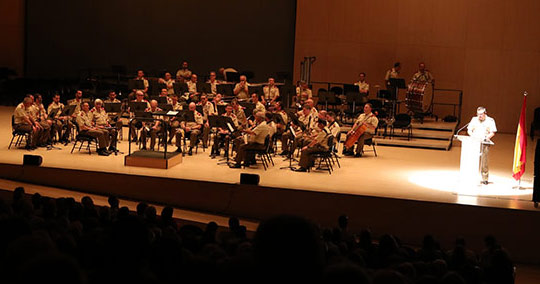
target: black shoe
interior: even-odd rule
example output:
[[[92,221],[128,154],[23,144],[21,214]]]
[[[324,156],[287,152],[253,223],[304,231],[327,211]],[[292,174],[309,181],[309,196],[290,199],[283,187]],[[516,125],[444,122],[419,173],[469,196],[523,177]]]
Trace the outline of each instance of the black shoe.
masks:
[[[229,165],[230,168],[241,168],[241,165],[237,163]]]
[[[191,156],[192,156],[192,148],[190,147],[188,151],[188,155]]]
[[[181,147],[178,147],[175,152],[178,153],[182,153],[182,151]]]
[[[144,146],[140,149],[143,150],[147,150],[146,146]]]
[[[104,149],[101,149],[97,151],[98,155],[103,156],[108,156],[111,154]]]
[[[283,156],[287,156],[289,153],[289,151],[282,151],[279,155]]]
[[[112,153],[115,152],[116,152],[116,148],[111,146],[112,147],[109,147],[108,151]]]
[[[362,154],[361,153],[358,153],[354,154],[354,156],[355,158],[362,157]]]
[[[481,181],[481,184],[488,185],[489,182],[487,181]]]
[[[299,168],[293,168],[292,170],[296,172],[307,172],[307,169],[302,167],[297,167]]]
[[[211,159],[215,159],[216,157],[216,156],[213,152],[210,156]]]
[[[244,167],[250,167],[252,163],[248,162],[245,162],[243,163]]]

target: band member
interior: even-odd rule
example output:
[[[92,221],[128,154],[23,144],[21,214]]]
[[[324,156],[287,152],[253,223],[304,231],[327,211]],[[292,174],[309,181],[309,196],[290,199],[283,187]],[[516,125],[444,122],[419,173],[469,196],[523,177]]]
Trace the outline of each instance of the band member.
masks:
[[[236,84],[234,89],[233,92],[237,99],[242,100],[247,100],[249,97],[249,88],[248,90],[249,83],[247,82],[247,78],[245,75],[241,75],[240,78],[240,82]]]
[[[39,123],[33,119],[32,115],[33,103],[33,98],[29,96],[24,98],[23,102],[18,105],[14,111],[14,130],[18,131],[22,131],[30,133],[28,142],[26,146],[27,149],[35,149],[42,133],[43,129]]]
[[[136,76],[135,80],[142,80],[143,82],[143,86],[144,88],[140,90],[142,91],[146,94],[148,91],[149,84],[147,78],[146,80],[144,72],[142,69],[138,69],[140,70],[137,70],[137,78]],[[138,90],[134,89],[133,92],[135,92]]]
[[[190,79],[192,74],[192,73],[188,68],[188,62],[186,61],[185,60],[182,64],[182,65],[181,69],[178,70],[176,74],[176,80],[181,83],[182,82],[184,82]]]
[[[209,99],[215,98],[213,97],[218,94],[217,87],[221,82],[217,80],[216,73],[217,72],[211,71],[209,76],[209,80],[207,82],[210,86],[210,93],[208,94],[207,95]]]
[[[98,139],[99,148],[97,152],[101,156],[107,156],[111,154],[107,150],[107,145],[109,145],[109,134],[107,130],[101,129],[93,125],[92,118],[93,117],[90,111],[88,103],[83,103],[81,107],[81,112],[77,116],[77,122],[79,126],[80,133],[86,135],[94,137]]]
[[[108,151],[115,151],[117,143],[117,129],[112,127],[109,121],[109,116],[106,112],[103,106],[103,101],[97,98],[94,103],[94,107],[90,111],[92,118],[92,120],[96,128],[107,131],[108,135],[111,139]]]
[[[132,140],[133,142],[137,141],[137,134],[136,129],[139,128],[139,130],[142,126],[142,122],[135,120],[133,120],[130,128]],[[148,101],[144,99],[144,93],[139,90],[135,92],[136,97],[134,101],[133,99],[133,102],[142,102],[146,103],[146,109],[148,109],[151,107],[149,102]],[[128,110],[130,113],[131,118],[134,118],[135,116],[134,110],[131,110],[129,107]]]
[[[198,105],[202,106],[203,114],[203,121],[204,125],[203,130],[203,135],[202,139],[203,147],[206,148],[208,144],[208,140],[210,132],[210,128],[208,120],[208,116],[215,115],[217,115],[217,110],[215,113],[214,110],[214,106],[212,103],[208,102],[206,95],[201,95],[201,99]]]
[[[255,115],[255,119],[256,123],[252,129],[244,129],[243,132],[248,134],[248,142],[239,145],[235,159],[236,164],[229,166],[232,168],[240,168],[242,162],[246,167],[251,164],[255,157],[247,154],[247,150],[263,150],[266,137],[269,135],[269,128],[265,121],[265,112],[257,112]],[[239,139],[243,139],[243,137],[239,137]]]
[[[425,63],[421,62],[420,64],[419,62],[419,69],[413,76],[411,80],[411,82],[431,83],[434,83],[434,79],[432,74],[426,69]]]
[[[167,94],[170,95],[174,94],[174,85],[175,81],[172,77],[171,73],[169,72],[165,72],[163,78],[159,78],[158,82],[166,85]]]
[[[290,150],[294,151],[298,146],[303,146],[306,142],[305,138],[308,138],[311,134],[311,130],[315,128],[315,125],[318,118],[317,115],[312,112],[311,107],[307,104],[305,104],[300,112],[297,113],[299,125],[294,124],[293,122],[291,126],[295,133],[293,134],[290,129],[283,133],[281,141],[282,143],[282,153],[279,155],[287,155],[289,154],[289,149],[287,148],[289,144],[289,140],[294,138],[294,142],[292,147]]]
[[[327,113],[326,118],[327,122],[327,126],[330,131],[331,134],[334,138],[334,142],[337,143],[339,134],[341,131],[339,123],[336,120],[336,114],[333,112],[331,111]]]
[[[168,143],[172,143],[172,139],[175,135],[179,126],[180,126],[180,120],[176,117],[172,117],[169,121],[169,138]],[[181,105],[178,101],[178,96],[174,93],[171,97],[172,103],[172,107],[173,111],[181,111],[183,108],[182,103]]]
[[[288,124],[288,116],[286,112],[282,109],[282,103],[281,101],[277,101],[274,106],[274,110],[273,112],[280,115],[282,119],[283,123],[277,123],[276,126],[276,134],[280,137],[285,133],[287,124]]]
[[[310,106],[312,114],[315,116],[318,116],[318,111],[313,100],[314,99],[308,99],[304,102],[309,106]]]
[[[398,62],[396,62],[392,68],[386,72],[385,78],[385,82],[387,87],[387,89],[394,89],[390,87],[390,78],[399,78],[399,73],[401,69],[401,64]]]
[[[198,137],[201,132],[201,129],[203,125],[203,115],[196,111],[196,103],[190,103],[188,107],[189,111],[194,112],[194,121],[182,121],[180,125],[180,129],[177,130],[176,135],[176,140],[177,152],[182,152],[181,147],[181,142],[184,135],[190,135],[190,145],[188,155],[192,156],[192,150],[196,145]]]
[[[238,119],[239,127],[242,129],[246,127],[247,127],[247,118],[243,109],[239,104],[237,99],[233,99],[231,102],[231,106],[233,107],[233,112],[237,118]]]
[[[120,118],[120,114],[116,112],[110,112],[108,113],[107,113],[109,117],[109,122],[111,122],[115,124],[117,131],[117,133],[122,133],[123,122]],[[107,103],[121,103],[121,101],[116,98],[117,95],[115,91],[110,91],[107,98],[102,102]]]
[[[487,110],[483,107],[477,107],[477,115],[471,119],[468,126],[467,131],[469,135],[483,141],[488,143],[482,143],[480,163],[481,173],[482,179],[481,184],[488,184],[489,170],[488,164],[489,144],[490,141],[497,131],[495,120],[487,115]]]
[[[276,101],[280,100],[280,95],[278,87],[275,85],[275,81],[274,78],[269,78],[268,81],[268,85],[263,87],[264,99],[264,103],[267,104],[274,105]]]
[[[366,96],[369,92],[369,85],[366,81],[366,74],[363,72],[362,71],[359,75],[359,81],[354,83],[354,85],[359,86],[359,90],[360,94],[366,94]]]
[[[64,104],[60,102],[60,95],[57,93],[53,95],[53,100],[51,104],[47,107],[47,112],[49,116],[53,121],[53,137],[58,134],[59,142],[63,143],[67,143],[71,131],[72,125],[69,121],[69,117],[65,116],[61,116],[61,114],[64,109]],[[63,136],[62,134],[62,129],[65,129]]]
[[[255,108],[254,110],[258,112],[265,112],[266,110],[264,104],[259,101],[259,97],[256,93],[252,93],[254,94],[251,94],[251,104],[252,102],[255,106]]]
[[[192,102],[198,102],[199,100],[200,93],[198,92],[197,91],[197,82],[198,78],[196,74],[192,74],[189,81],[187,81],[188,90],[189,94],[189,100]]]
[[[166,88],[162,88],[164,89],[161,89],[161,91],[159,95],[159,97],[166,98],[165,101],[166,99],[166,104],[172,104],[172,100],[169,96],[168,92]]]
[[[211,153],[211,158],[215,158],[215,157],[220,155],[220,149],[227,145],[230,139],[234,139],[233,134],[228,128],[223,128],[219,127],[215,136],[214,137],[214,142]],[[238,121],[236,116],[233,112],[233,108],[230,104],[226,106],[223,116],[231,118],[233,122],[233,126],[236,130],[238,127]],[[225,149],[225,156],[229,155],[228,154],[228,148]]]
[[[38,122],[41,126],[43,130],[42,134],[38,143],[42,146],[51,145],[52,143],[51,139],[52,125],[53,124],[52,120],[48,119],[47,113],[42,103],[42,96],[39,94],[35,94],[34,103],[32,113],[34,120]]]
[[[75,98],[71,100],[67,101],[68,105],[74,105],[76,106],[72,116],[73,120],[75,120],[81,110],[82,98],[83,94],[81,90],[77,90],[75,94]]]
[[[347,137],[360,129],[361,126],[365,126],[366,130],[358,137],[356,151],[353,157],[361,157],[363,152],[364,141],[372,137],[375,133],[378,123],[378,120],[375,114],[372,113],[372,106],[369,102],[364,105],[364,113],[360,114],[350,131],[347,133]],[[353,155],[353,149],[347,149],[344,146],[343,153],[345,155]]]
[[[145,123],[145,125],[142,129],[141,134],[142,149],[146,151],[146,139],[149,133],[151,138],[150,147],[151,150],[154,151],[157,135],[162,129],[162,124],[160,120],[153,120],[155,121]],[[158,107],[158,102],[155,100],[151,100],[150,104],[150,108],[146,108],[145,112],[155,113],[163,110]],[[157,118],[162,119],[162,117],[160,116]]]
[[[296,96],[292,100],[298,104],[302,105],[304,104],[306,100],[313,98],[312,91],[307,83],[308,82],[301,81],[296,89]]]
[[[317,123],[317,136],[309,142],[310,143],[302,148],[301,154],[299,162],[299,168],[294,169],[294,171],[302,172],[306,172],[308,168],[312,167],[314,160],[312,154],[316,152],[327,151],[329,150],[328,141],[328,135],[330,135],[330,131],[326,128],[326,124],[327,124],[325,120],[319,119]]]

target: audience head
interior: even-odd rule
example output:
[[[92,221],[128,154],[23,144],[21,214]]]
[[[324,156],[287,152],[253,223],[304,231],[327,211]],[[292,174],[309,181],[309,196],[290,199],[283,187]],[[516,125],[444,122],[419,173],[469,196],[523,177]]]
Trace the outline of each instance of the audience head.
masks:
[[[136,211],[138,216],[144,216],[145,211],[148,206],[148,204],[144,202],[141,202],[137,204]]]
[[[108,203],[112,209],[119,209],[119,200],[116,196],[111,195],[108,199]]]

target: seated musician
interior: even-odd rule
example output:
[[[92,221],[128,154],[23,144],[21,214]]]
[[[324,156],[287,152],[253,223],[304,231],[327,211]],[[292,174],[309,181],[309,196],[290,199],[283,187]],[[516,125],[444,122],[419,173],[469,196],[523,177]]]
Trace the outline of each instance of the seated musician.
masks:
[[[144,71],[142,69],[138,69],[140,70],[137,70],[137,76],[133,79],[135,80],[139,80],[143,81],[143,89],[137,90],[139,89],[133,89],[131,93],[128,96],[129,100],[132,100],[136,98],[136,95],[137,91],[142,91],[146,98],[148,97],[147,92],[148,92],[149,84],[148,80],[145,77]]]
[[[34,149],[36,148],[42,132],[43,132],[42,126],[38,122],[34,120],[32,115],[33,107],[33,97],[26,96],[23,101],[15,108],[13,116],[14,116],[14,130],[18,131],[22,131],[30,133],[28,143],[26,146],[27,149]]]
[[[215,109],[213,104],[209,102],[208,101],[207,96],[203,94],[203,95],[200,96],[200,101],[198,105],[202,106],[203,114],[203,132],[202,143],[204,148],[206,148],[208,144],[209,135],[211,130],[208,121],[208,116],[215,115],[217,115],[217,110],[214,112]]]
[[[107,131],[110,138],[109,152],[116,151],[117,139],[117,129],[111,126],[109,122],[109,117],[105,110],[103,106],[103,101],[97,98],[94,103],[94,107],[90,111],[92,118],[93,123],[96,128]]]
[[[217,87],[221,82],[220,81],[216,79],[216,72],[212,71],[211,71],[209,75],[209,79],[207,82],[210,86],[210,93],[206,95],[209,99],[213,99],[215,95],[217,95],[218,94]]]
[[[286,130],[286,128],[288,121],[288,117],[287,113],[283,110],[281,101],[277,101],[274,106],[274,108],[273,112],[280,115],[282,119],[283,123],[277,123],[276,126],[276,133],[278,137],[281,137]]]
[[[192,102],[188,107],[189,111],[194,113],[194,121],[182,121],[180,125],[180,129],[177,130],[176,135],[176,140],[177,152],[182,152],[181,147],[181,142],[184,135],[190,135],[190,146],[188,151],[188,155],[192,156],[192,150],[196,145],[199,134],[200,135],[203,124],[203,115],[196,111],[196,104]]]
[[[115,125],[118,133],[121,133],[123,125],[123,123],[121,119],[120,118],[120,114],[115,112],[109,112],[108,114],[109,118],[109,122],[113,122]],[[117,95],[115,91],[110,91],[107,98],[102,102],[107,103],[121,103],[121,101],[116,98]]]
[[[213,103],[215,108],[215,112],[217,113],[217,106],[222,105],[227,105],[227,103],[221,99],[224,97],[219,93],[215,95],[212,102]]]
[[[288,155],[289,151],[288,147],[290,139],[294,139],[293,145],[290,150],[294,151],[298,146],[304,146],[305,143],[309,143],[304,139],[309,137],[311,130],[315,128],[315,123],[317,120],[317,116],[312,112],[312,108],[307,104],[305,104],[300,112],[297,113],[298,121],[301,125],[295,125],[293,122],[292,127],[295,132],[295,135],[292,134],[290,129],[283,133],[281,141],[282,143],[282,153],[279,155]]]
[[[51,137],[51,133],[56,130],[52,128],[53,122],[48,117],[45,109],[42,103],[42,96],[39,94],[35,94],[34,101],[33,110],[32,108],[32,113],[34,120],[38,122],[41,126],[43,130],[40,141],[39,142],[41,146],[51,145],[52,143]]]
[[[252,95],[251,93],[251,98],[250,102],[254,104],[255,108],[255,111],[261,112],[265,112],[266,110],[266,109],[263,103],[259,100],[259,96],[255,93],[253,93]]]
[[[163,78],[159,78],[158,82],[166,85],[167,94],[170,95],[174,94],[174,85],[175,81],[172,77],[171,73],[169,72],[165,72]]]
[[[249,88],[248,90],[249,83],[247,82],[247,78],[245,75],[241,75],[240,78],[240,82],[235,85],[233,92],[237,99],[242,100],[247,100],[249,97]]]
[[[81,107],[81,112],[77,116],[77,123],[79,127],[80,134],[87,135],[98,139],[99,147],[97,153],[102,156],[107,156],[111,153],[107,151],[107,147],[109,144],[109,133],[107,130],[99,128],[94,125],[92,120],[93,116],[90,111],[88,103],[83,103]]]
[[[304,104],[306,100],[313,98],[312,91],[307,83],[308,82],[301,81],[296,89],[296,95],[293,99],[294,102],[298,104],[303,105]]]
[[[413,76],[411,80],[411,82],[430,83],[434,83],[434,79],[432,74],[426,69],[425,63],[421,62],[420,64],[419,62],[419,69]]]
[[[193,72],[188,69],[188,63],[187,61],[183,61],[182,64],[181,69],[178,70],[176,74],[176,80],[179,82],[183,82],[188,81],[191,77],[192,73]]]
[[[53,121],[53,125],[55,125],[52,135],[53,137],[57,134],[59,138],[59,142],[63,143],[67,143],[70,135],[72,124],[68,122],[70,117],[65,116],[61,116],[61,114],[64,109],[64,104],[60,102],[60,96],[57,92],[53,96],[53,100],[51,104],[47,107],[47,112],[50,116],[54,111],[55,115],[50,117]],[[66,129],[65,130],[62,136],[62,129]]]
[[[173,117],[168,120],[169,126],[169,136],[168,143],[172,143],[172,139],[175,135],[177,130],[180,125],[180,120],[176,117]],[[172,106],[172,110],[175,111],[181,111],[183,108],[182,103],[181,105],[178,101],[178,95],[174,94],[171,96]]]
[[[220,149],[227,145],[230,140],[235,138],[235,134],[231,133],[229,128],[223,128],[219,127],[215,136],[214,137],[214,142],[211,153],[211,158],[215,158],[215,157],[220,155]],[[223,116],[231,118],[234,124],[235,125],[231,125],[236,129],[238,128],[238,121],[236,116],[233,112],[233,108],[230,104],[226,106]],[[228,148],[225,149],[225,156],[229,155],[228,154]]]
[[[135,120],[133,120],[131,124],[131,128],[130,129],[132,140],[133,142],[137,141],[137,134],[136,129],[140,129],[142,127],[142,123]],[[145,99],[144,98],[144,93],[140,90],[139,90],[135,92],[136,98],[131,102],[145,102],[146,104],[146,109],[150,109],[150,103]],[[130,115],[133,119],[135,116],[134,111],[129,108],[128,109],[129,113],[130,111]]]
[[[264,86],[263,89],[264,96],[263,101],[264,104],[274,105],[276,101],[281,100],[280,95],[278,87],[275,85],[275,81],[272,77],[268,79],[268,85]]]
[[[305,104],[309,105],[311,109],[311,111],[314,116],[318,116],[318,111],[314,103],[313,99],[310,98],[305,101]]]
[[[244,111],[242,106],[240,106],[237,99],[233,99],[231,102],[231,106],[233,107],[233,112],[237,118],[239,124],[239,128],[243,129],[243,128],[247,127],[247,118]]]
[[[273,114],[270,112],[266,112],[265,115],[265,120],[268,126],[269,130],[269,135],[272,142],[272,140],[277,131],[277,125],[273,120]]]
[[[257,112],[255,115],[255,124],[253,128],[245,129],[244,128],[243,132],[248,134],[248,143],[241,142],[237,150],[237,154],[235,158],[235,164],[230,166],[232,168],[240,168],[242,163],[247,167],[252,163],[255,157],[247,155],[247,150],[264,150],[264,143],[266,138],[269,134],[269,130],[268,126],[265,121],[265,112]],[[243,139],[243,136],[236,139]]]
[[[188,87],[189,99],[190,102],[198,102],[200,98],[199,99],[200,94],[201,93],[197,92],[197,84],[198,78],[196,74],[192,74],[189,81],[186,82]]]
[[[378,123],[378,120],[376,116],[372,111],[372,106],[370,103],[366,103],[364,107],[364,113],[360,114],[350,131],[347,134],[347,139],[351,135],[360,130],[362,126],[366,127],[365,131],[357,138],[357,144],[356,151],[353,157],[361,157],[363,152],[364,141],[372,137],[375,133]],[[353,155],[353,149],[347,149],[344,145],[343,154],[349,156]]]
[[[299,168],[294,169],[294,171],[305,172],[313,165],[314,161],[312,154],[316,152],[328,151],[329,147],[328,142],[328,136],[331,135],[329,130],[326,127],[327,123],[325,120],[319,119],[317,123],[317,135],[309,141],[309,143],[301,149],[301,154],[299,162]]]
[[[166,88],[162,88],[160,92],[159,97],[162,97],[166,98],[166,104],[172,104],[172,100],[169,96],[168,92]]]
[[[366,73],[362,72],[359,75],[359,81],[354,83],[354,85],[358,86],[360,94],[365,94],[366,96],[369,92],[369,85],[366,81]]]
[[[339,134],[341,131],[339,123],[336,120],[336,114],[333,112],[331,111],[327,113],[326,117],[327,122],[327,126],[330,131],[330,132],[334,138],[334,143],[340,142],[336,139],[338,139]]]
[[[142,148],[144,150],[146,150],[146,139],[149,133],[151,138],[150,147],[151,150],[154,151],[155,144],[158,133],[162,130],[162,124],[160,120],[156,120],[151,122],[145,122],[141,132]],[[151,100],[150,104],[150,108],[146,108],[145,112],[155,113],[163,110],[158,107],[158,102],[155,100]],[[162,119],[162,117],[160,116],[157,118]]]

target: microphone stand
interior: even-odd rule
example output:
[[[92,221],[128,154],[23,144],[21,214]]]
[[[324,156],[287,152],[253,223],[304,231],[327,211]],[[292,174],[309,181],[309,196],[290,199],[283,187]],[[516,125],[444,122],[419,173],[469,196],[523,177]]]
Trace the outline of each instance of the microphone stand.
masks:
[[[461,131],[467,127],[470,123],[470,122],[468,123],[462,127],[458,130],[456,132],[454,135],[454,137],[458,137],[457,136],[459,133]]]

